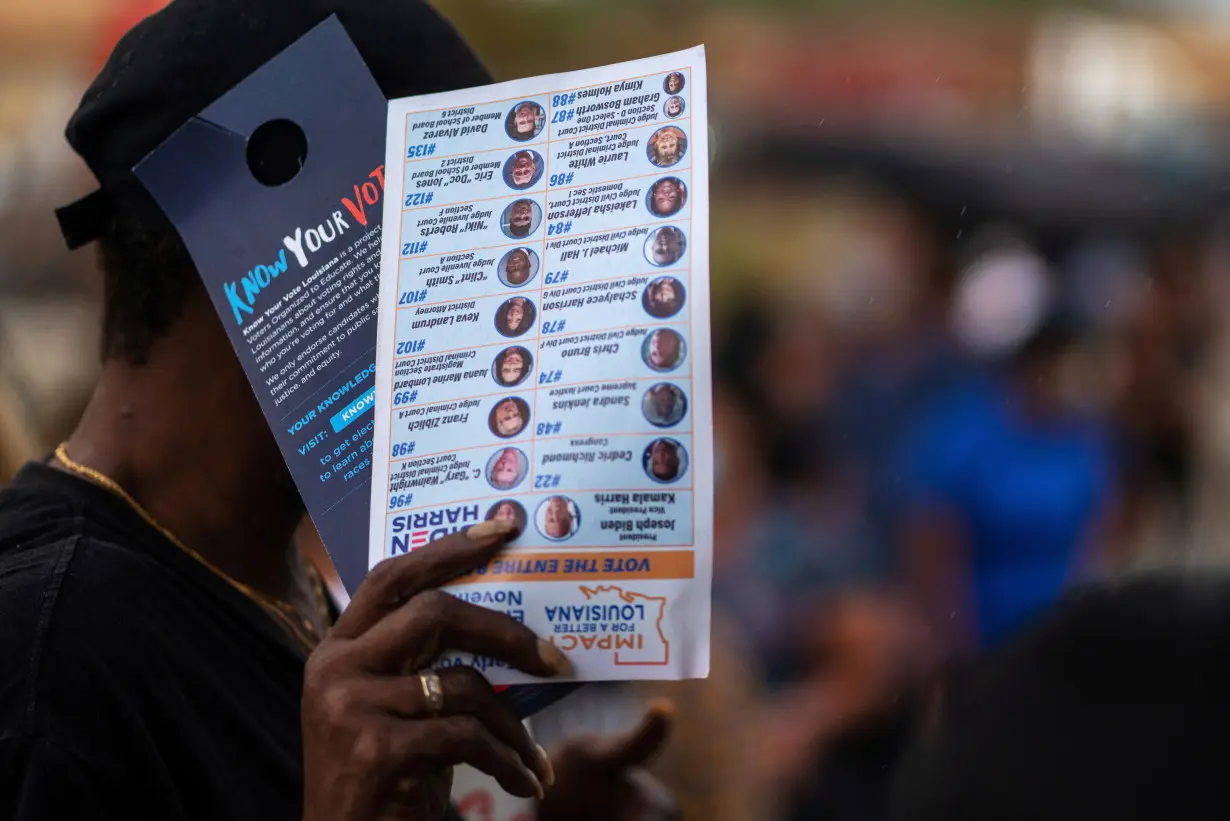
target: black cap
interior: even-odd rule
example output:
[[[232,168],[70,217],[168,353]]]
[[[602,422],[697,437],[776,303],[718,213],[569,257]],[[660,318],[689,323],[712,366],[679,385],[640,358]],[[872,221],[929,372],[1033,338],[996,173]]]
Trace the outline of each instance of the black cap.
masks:
[[[490,75],[448,21],[423,0],[175,0],[137,25],[120,40],[103,69],[84,96],[66,131],[67,140],[99,180],[100,190],[56,212],[70,249],[97,239],[106,228],[117,202],[144,208],[155,207],[131,169],[190,119],[324,20],[336,13],[387,99],[437,92],[491,83]]]

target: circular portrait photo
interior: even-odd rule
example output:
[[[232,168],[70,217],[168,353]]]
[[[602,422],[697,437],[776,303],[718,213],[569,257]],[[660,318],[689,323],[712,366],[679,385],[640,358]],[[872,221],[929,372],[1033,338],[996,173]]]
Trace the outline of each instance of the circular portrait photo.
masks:
[[[679,72],[675,72],[668,75],[664,82],[664,88],[667,94],[676,95],[682,91],[685,85],[685,78],[683,74]]]
[[[545,111],[542,106],[532,101],[522,101],[513,107],[508,113],[505,124],[506,132],[511,139],[522,142],[532,140],[540,134],[546,122]]]
[[[659,277],[647,285],[642,298],[643,307],[650,316],[660,319],[671,317],[678,313],[683,307],[686,296],[684,287],[680,281],[672,277]]]
[[[505,388],[515,387],[521,384],[529,377],[533,367],[533,357],[525,347],[515,346],[504,349],[495,357],[492,367],[492,374],[496,383]]]
[[[671,427],[679,423],[687,413],[687,400],[685,394],[678,386],[667,383],[659,383],[648,389],[642,399],[642,411],[647,421],[657,427]]]
[[[685,474],[687,469],[687,453],[681,444],[675,440],[663,438],[652,441],[643,454],[643,466],[646,473],[653,481],[664,484],[673,483]]]
[[[651,185],[646,196],[646,204],[649,211],[657,217],[670,217],[678,213],[687,202],[687,189],[683,181],[675,177],[665,177]]]
[[[671,125],[663,127],[651,135],[646,148],[648,158],[653,165],[662,168],[674,166],[685,156],[688,145],[687,137],[679,127]]]
[[[681,229],[674,226],[664,226],[656,231],[652,231],[647,237],[644,249],[645,256],[648,262],[656,267],[666,267],[674,264],[682,258],[686,250],[686,239]]]
[[[486,466],[485,473],[487,480],[492,487],[498,490],[511,490],[520,484],[528,474],[529,466],[528,460],[524,453],[518,449],[509,447],[498,451],[490,457]]]
[[[659,372],[666,372],[673,371],[681,365],[686,357],[686,343],[681,335],[677,331],[667,328],[663,328],[655,331],[647,336],[642,346],[642,357],[645,363],[653,370]]]
[[[678,96],[672,96],[667,99],[663,106],[663,112],[666,117],[673,119],[682,115],[686,109],[686,105],[682,97]]]
[[[517,527],[519,533],[524,532],[529,518],[524,508],[519,502],[509,499],[504,499],[492,505],[485,515],[485,520],[503,520],[511,522]]]
[[[501,229],[507,237],[514,239],[526,238],[536,231],[541,222],[542,216],[541,206],[535,201],[528,199],[522,199],[513,202],[507,206],[501,216]]]
[[[512,297],[503,303],[497,311],[495,319],[495,325],[497,332],[503,336],[513,338],[523,335],[533,327],[536,319],[536,309],[533,302],[524,297]]]
[[[501,438],[512,438],[521,434],[530,423],[530,410],[526,401],[519,397],[506,397],[496,402],[489,414],[488,422],[489,428],[494,435]]]
[[[563,541],[575,535],[579,529],[581,522],[580,512],[574,501],[564,496],[554,496],[542,501],[536,512],[536,525],[541,534],[546,538],[553,541]]]
[[[537,184],[542,176],[546,164],[538,152],[526,149],[514,153],[505,163],[503,169],[503,179],[508,186],[517,190],[523,190]]]
[[[533,280],[539,271],[539,256],[534,250],[527,248],[516,248],[506,253],[501,259],[497,268],[497,275],[503,285],[512,288],[519,287]]]

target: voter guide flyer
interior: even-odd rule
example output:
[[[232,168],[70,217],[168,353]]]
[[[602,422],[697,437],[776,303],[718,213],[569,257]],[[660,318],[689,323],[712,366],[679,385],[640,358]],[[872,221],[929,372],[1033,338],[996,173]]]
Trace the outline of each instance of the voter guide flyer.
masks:
[[[466,600],[510,613],[571,656],[581,681],[700,678],[708,675],[713,486],[708,254],[708,146],[704,50],[699,48],[618,65],[392,101],[389,105],[376,367],[369,565],[422,547],[435,539],[492,517],[515,518],[523,530],[508,553],[448,588]],[[530,680],[494,660],[451,654],[439,665],[474,664],[497,685]]]

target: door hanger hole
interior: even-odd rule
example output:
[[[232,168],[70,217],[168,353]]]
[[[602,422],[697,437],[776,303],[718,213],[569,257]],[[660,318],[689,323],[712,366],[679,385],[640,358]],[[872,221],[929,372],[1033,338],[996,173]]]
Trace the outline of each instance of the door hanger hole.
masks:
[[[307,137],[301,127],[290,120],[279,119],[267,122],[258,127],[248,139],[246,152],[248,167],[257,181],[268,187],[277,187],[287,184],[299,174],[305,163],[308,151]]]

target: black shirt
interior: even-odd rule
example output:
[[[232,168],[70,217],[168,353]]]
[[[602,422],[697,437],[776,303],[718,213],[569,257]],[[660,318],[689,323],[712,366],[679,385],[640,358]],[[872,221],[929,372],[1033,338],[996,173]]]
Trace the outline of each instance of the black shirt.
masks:
[[[250,819],[295,821],[301,817],[302,793],[300,706],[306,654],[259,606],[165,538],[114,494],[88,481],[41,464],[29,464],[0,495],[0,818],[22,821],[54,819],[134,821],[138,819]]]

